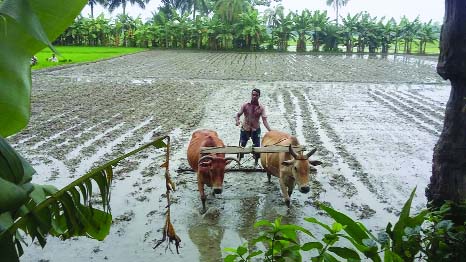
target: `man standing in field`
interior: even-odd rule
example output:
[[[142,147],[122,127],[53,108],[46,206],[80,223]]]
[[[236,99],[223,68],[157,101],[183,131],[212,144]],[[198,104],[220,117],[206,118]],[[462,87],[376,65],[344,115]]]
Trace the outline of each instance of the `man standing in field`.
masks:
[[[243,104],[238,112],[235,117],[237,127],[241,124],[240,141],[240,146],[245,147],[251,137],[254,147],[260,147],[260,136],[261,132],[259,120],[262,116],[262,121],[267,130],[270,131],[271,129],[268,123],[265,108],[263,105],[259,104],[260,90],[256,88],[252,90],[251,97],[251,101]],[[254,154],[255,165],[257,165],[260,154]],[[242,123],[240,122],[240,118],[243,113],[244,115],[244,119]],[[239,159],[243,157],[241,153]]]

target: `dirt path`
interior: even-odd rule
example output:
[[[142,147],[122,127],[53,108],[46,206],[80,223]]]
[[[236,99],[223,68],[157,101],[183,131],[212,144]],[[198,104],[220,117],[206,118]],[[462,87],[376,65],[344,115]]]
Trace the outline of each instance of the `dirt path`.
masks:
[[[416,210],[425,206],[424,189],[428,183],[431,171],[432,150],[443,125],[444,108],[449,94],[449,86],[437,76],[432,58],[392,56],[387,59],[339,55],[316,56],[312,55],[151,51],[105,61],[58,70],[35,72],[33,77],[32,118],[28,128],[10,139],[11,143],[31,161],[40,175],[34,178],[35,183],[48,183],[62,187],[88,170],[138,146],[161,134],[171,134],[173,144],[171,160],[172,172],[178,187],[172,207],[173,222],[182,240],[181,256],[161,247],[153,251],[155,240],[161,237],[165,208],[163,173],[158,167],[162,160],[162,153],[155,150],[142,153],[118,166],[112,193],[112,208],[114,223],[108,238],[103,243],[80,237],[62,242],[51,237],[44,251],[35,243],[26,249],[21,261],[61,261],[72,257],[74,261],[198,261],[221,261],[223,248],[236,246],[253,238],[255,233],[252,224],[259,219],[272,219],[283,215],[283,221],[308,226],[301,218],[312,216],[327,220],[315,206],[324,202],[362,221],[372,229],[377,230],[394,220],[412,189],[417,186],[417,195],[413,203]],[[238,145],[238,130],[232,118],[241,104],[250,98],[250,90],[256,87],[262,90],[261,102],[266,106],[272,128],[284,130],[296,135],[302,144],[317,147],[316,158],[324,162],[313,179],[311,192],[305,195],[298,192],[292,196],[292,206],[289,210],[283,203],[276,178],[270,185],[264,173],[228,173],[225,178],[224,193],[216,198],[209,197],[207,203],[209,209],[206,215],[199,215],[201,206],[194,173],[176,173],[177,167],[186,165],[186,149],[192,130],[205,127],[215,129],[228,145]]]

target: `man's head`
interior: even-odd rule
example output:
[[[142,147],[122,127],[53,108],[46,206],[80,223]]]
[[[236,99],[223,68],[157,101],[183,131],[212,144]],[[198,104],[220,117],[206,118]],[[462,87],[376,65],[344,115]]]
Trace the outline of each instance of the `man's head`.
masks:
[[[251,96],[251,103],[256,104],[258,104],[258,100],[260,96],[260,90],[256,88],[255,87],[252,91]]]

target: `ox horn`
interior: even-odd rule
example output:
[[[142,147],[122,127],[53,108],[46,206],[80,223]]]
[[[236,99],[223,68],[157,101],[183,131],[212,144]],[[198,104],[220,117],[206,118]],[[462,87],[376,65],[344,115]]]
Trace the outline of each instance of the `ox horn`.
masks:
[[[212,156],[208,155],[201,157],[198,161],[199,165],[203,160],[208,160],[212,161],[214,158]]]
[[[298,157],[297,153],[296,153],[292,147],[291,143],[289,146],[289,152],[293,157],[293,158],[297,159]]]
[[[226,157],[225,160],[228,161],[236,161],[240,167],[241,163],[240,162],[237,158],[233,157]]]
[[[308,153],[306,155],[306,159],[307,159],[315,153],[317,149],[315,148],[313,149]]]

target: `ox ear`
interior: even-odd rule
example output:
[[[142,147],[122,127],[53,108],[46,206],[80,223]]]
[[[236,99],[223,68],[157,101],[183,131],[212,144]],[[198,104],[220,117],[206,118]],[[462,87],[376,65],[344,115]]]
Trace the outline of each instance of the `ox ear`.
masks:
[[[321,165],[323,163],[321,161],[315,160],[309,160],[309,163],[313,166]]]
[[[281,164],[285,166],[289,166],[293,164],[294,160],[292,158],[291,160],[287,160],[282,162]]]

